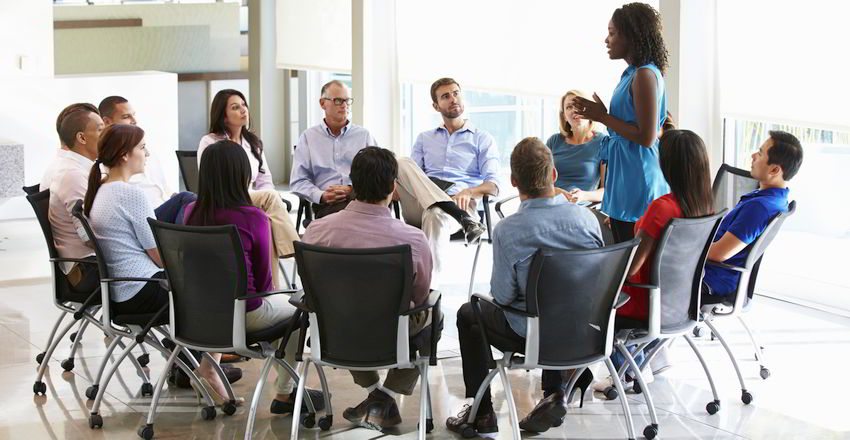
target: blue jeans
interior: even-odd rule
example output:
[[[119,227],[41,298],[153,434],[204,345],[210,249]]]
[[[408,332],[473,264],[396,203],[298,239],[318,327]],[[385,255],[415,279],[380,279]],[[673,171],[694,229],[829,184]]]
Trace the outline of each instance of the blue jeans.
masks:
[[[184,222],[183,215],[186,205],[197,200],[197,195],[190,192],[181,192],[176,194],[162,204],[154,210],[157,220],[175,224],[183,224]]]
[[[634,358],[637,365],[640,367],[644,361],[646,357],[646,353],[650,351],[662,341],[660,339],[656,339],[656,340],[647,345],[644,350],[640,352],[633,355]],[[626,361],[625,357],[616,349],[612,352],[611,359],[616,369],[620,370],[619,369]],[[630,352],[637,346],[633,345],[631,346],[626,346],[626,349]]]

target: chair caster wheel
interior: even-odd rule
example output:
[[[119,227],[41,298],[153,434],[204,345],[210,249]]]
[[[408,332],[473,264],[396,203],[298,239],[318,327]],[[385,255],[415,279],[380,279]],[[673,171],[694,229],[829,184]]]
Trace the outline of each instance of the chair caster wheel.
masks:
[[[720,402],[718,401],[711,401],[713,402],[709,402],[706,406],[706,411],[711,415],[715,414],[716,413],[720,410]]]
[[[607,401],[608,400],[613,400],[617,399],[619,394],[616,388],[612,387],[608,387],[603,393]]]
[[[140,392],[141,396],[145,397],[149,397],[153,396],[153,391],[154,393],[153,387],[151,383],[143,383]]]
[[[74,332],[69,335],[70,342],[72,343],[72,344],[76,342],[77,332]]]
[[[305,415],[301,422],[304,427],[308,428],[312,428],[315,424],[315,415],[316,414],[313,413]]]
[[[646,426],[643,432],[644,436],[647,440],[651,440],[655,438],[656,437],[658,433],[658,429],[657,425],[649,425],[647,426]]]
[[[146,440],[149,440],[153,438],[154,434],[153,425],[149,424],[146,425],[142,426],[141,426],[137,432],[137,433],[141,439],[142,438]]]
[[[38,364],[40,365],[43,361],[46,353],[44,352],[41,353],[36,356],[37,365]]]
[[[44,382],[40,381],[36,381],[33,386],[33,391],[35,395],[46,395],[46,385]]]
[[[75,365],[74,360],[73,358],[69,358],[61,362],[61,364],[60,364],[64,371],[72,371]]]
[[[434,428],[433,419],[429,419],[426,419],[426,433],[430,433],[433,429]],[[417,424],[417,431],[419,427],[420,426],[418,422]]]
[[[225,414],[229,416],[234,414],[235,413],[237,408],[235,402],[231,401],[227,402],[222,405],[222,410]]]
[[[318,423],[318,427],[323,431],[328,431],[331,427],[333,423],[333,416],[331,415],[327,415],[320,418],[319,417]]]
[[[89,425],[91,429],[102,428],[103,424],[103,420],[101,416],[98,414],[91,414],[89,420]]]
[[[216,412],[215,407],[211,406],[207,406],[207,407],[202,408],[201,413],[202,419],[205,420],[211,420],[215,419],[216,415]]]
[[[743,390],[741,395],[741,399],[744,404],[749,404],[753,401],[753,397],[752,394],[745,390]]]
[[[693,336],[698,338],[704,336],[706,331],[704,327],[698,326],[693,328]]]
[[[764,367],[761,367],[760,371],[760,375],[762,379],[766,379],[770,377],[770,370]]]
[[[145,367],[149,364],[150,360],[150,357],[148,353],[146,353],[137,357],[137,360],[141,367]]]
[[[642,393],[642,389],[639,382],[636,380],[633,381],[633,386],[632,386],[634,394],[640,394]]]
[[[90,400],[94,400],[95,399],[98,392],[99,385],[96,384],[88,387],[85,392],[86,397]]]

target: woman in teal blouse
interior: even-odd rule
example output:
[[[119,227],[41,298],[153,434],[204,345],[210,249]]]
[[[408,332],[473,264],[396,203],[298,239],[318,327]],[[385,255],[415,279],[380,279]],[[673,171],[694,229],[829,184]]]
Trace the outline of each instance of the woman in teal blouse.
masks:
[[[595,93],[592,100],[577,97],[575,104],[577,113],[587,119],[603,123],[609,130],[609,137],[600,152],[600,159],[607,162],[606,190],[602,202],[602,211],[610,217],[615,241],[620,242],[634,238],[634,224],[653,200],[670,192],[663,177],[658,161],[658,135],[666,115],[666,93],[663,73],[667,67],[667,51],[662,37],[660,16],[652,7],[641,3],[630,3],[614,11],[605,41],[610,59],[622,59],[629,63],[612,95],[609,111]]]
[[[604,133],[597,131],[597,124],[581,117],[576,113],[574,102],[576,97],[589,98],[587,94],[578,90],[570,90],[560,99],[559,124],[559,133],[553,134],[546,142],[547,147],[551,150],[558,176],[554,186],[564,191],[568,199],[573,203],[602,201],[604,191],[604,178],[606,165],[600,162],[599,153],[607,137]]]

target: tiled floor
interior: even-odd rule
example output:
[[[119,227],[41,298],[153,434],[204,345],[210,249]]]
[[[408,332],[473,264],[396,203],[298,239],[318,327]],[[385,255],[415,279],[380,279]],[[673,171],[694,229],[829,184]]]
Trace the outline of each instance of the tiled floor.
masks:
[[[850,425],[845,398],[850,388],[842,373],[850,355],[850,319],[842,318],[761,297],[747,320],[759,333],[772,374],[768,380],[761,380],[744,332],[734,321],[718,324],[742,362],[743,373],[756,400],[750,405],[742,405],[736,376],[718,343],[704,338],[698,342],[713,370],[722,401],[720,413],[707,415],[704,405],[712,398],[701,369],[684,341],[677,341],[670,350],[675,366],[651,385],[661,425],[659,438],[790,438],[823,439],[850,438]],[[48,388],[47,397],[33,397],[32,385],[36,372],[35,356],[41,352],[58,311],[51,304],[44,242],[34,221],[0,221],[0,426],[0,439],[84,438],[133,439],[146,414],[149,399],[139,396],[140,379],[130,365],[122,365],[107,391],[102,409],[104,429],[90,431],[87,421],[90,404],[84,395],[106,350],[103,335],[93,330],[86,332],[73,372],[63,373],[59,365],[71,346],[63,342],[54,356],[45,379]],[[440,347],[442,360],[430,372],[436,428],[429,438],[455,438],[443,426],[444,419],[462,407],[463,386],[453,312],[465,300],[472,250],[459,246],[452,252],[443,305],[448,321]],[[228,418],[220,412],[214,421],[202,421],[192,391],[167,390],[156,421],[156,438],[243,438],[247,411],[244,407]],[[304,438],[333,436],[340,439],[415,438],[419,402],[417,392],[399,402],[404,422],[397,430],[381,433],[351,426],[340,416],[345,407],[356,405],[364,396],[345,371],[328,371],[336,420],[330,432],[301,430]],[[533,437],[597,439],[626,438],[620,403],[587,395],[584,407],[571,406],[564,426]],[[254,432],[254,438],[289,438],[290,416],[273,416],[267,411],[272,392],[265,390]],[[540,372],[517,371],[510,374],[521,416],[528,412],[540,396]],[[238,395],[250,397],[260,369],[260,362],[240,363],[246,376],[234,386]],[[509,438],[509,419],[501,385],[493,386],[502,438]],[[639,433],[648,422],[647,410],[640,395],[629,396]],[[490,258],[489,249],[485,244],[475,290],[486,290]],[[149,372],[156,377],[165,360],[153,354]]]

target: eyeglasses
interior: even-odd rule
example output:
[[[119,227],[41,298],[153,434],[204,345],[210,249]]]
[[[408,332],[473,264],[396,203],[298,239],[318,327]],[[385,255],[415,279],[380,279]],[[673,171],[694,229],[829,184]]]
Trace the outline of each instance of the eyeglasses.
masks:
[[[334,105],[339,106],[343,106],[341,105],[346,104],[350,107],[353,102],[353,98],[333,98],[323,97],[320,99],[332,101]]]

